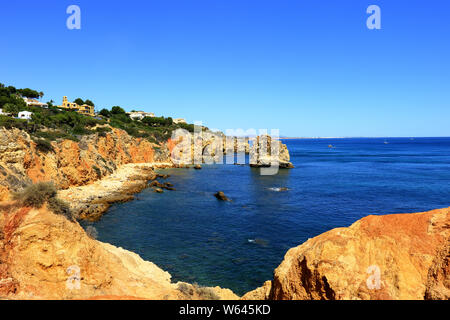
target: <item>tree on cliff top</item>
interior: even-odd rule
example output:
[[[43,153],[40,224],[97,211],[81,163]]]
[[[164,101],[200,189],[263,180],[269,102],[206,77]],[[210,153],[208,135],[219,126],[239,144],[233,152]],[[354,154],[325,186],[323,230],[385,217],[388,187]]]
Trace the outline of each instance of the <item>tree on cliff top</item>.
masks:
[[[126,113],[124,109],[119,106],[113,106],[111,110],[111,114],[124,114]]]
[[[10,113],[14,115],[15,117],[19,113],[20,109],[17,105],[11,103],[7,103],[3,105],[3,112],[8,113]]]
[[[95,107],[94,103],[90,100],[88,99],[86,100],[85,100],[84,104],[85,102],[85,104],[90,106]]]
[[[107,109],[103,108],[99,113],[101,115],[108,118],[111,116],[111,112]]]
[[[78,98],[73,101],[73,102],[80,106],[86,103],[80,98]]]
[[[40,96],[39,92],[38,91],[27,88],[23,89],[18,89],[17,91],[22,97],[33,98],[39,98]],[[43,93],[42,94],[43,96]]]

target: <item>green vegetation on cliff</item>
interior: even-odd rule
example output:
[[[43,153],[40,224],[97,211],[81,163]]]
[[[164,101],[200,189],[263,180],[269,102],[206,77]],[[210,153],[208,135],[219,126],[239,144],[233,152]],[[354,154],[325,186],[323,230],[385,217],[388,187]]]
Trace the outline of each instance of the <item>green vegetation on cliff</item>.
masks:
[[[28,186],[21,191],[13,194],[13,199],[19,202],[23,206],[30,207],[38,209],[42,207],[46,202],[49,209],[56,214],[63,215],[68,219],[72,221],[74,218],[68,204],[62,200],[57,197],[57,190],[55,186],[52,182],[42,182],[34,184]]]
[[[43,140],[48,142],[60,139],[69,139],[78,141],[81,135],[97,134],[104,136],[112,127],[124,130],[131,136],[139,138],[144,138],[154,143],[159,143],[168,139],[174,130],[181,128],[194,132],[194,125],[185,123],[175,124],[171,117],[146,117],[141,120],[132,120],[120,106],[113,106],[110,110],[106,109],[102,109],[97,117],[92,117],[83,115],[76,112],[58,108],[53,106],[53,101],[48,102],[48,108],[44,108],[27,106],[22,97],[37,98],[42,97],[45,93],[30,89],[18,89],[12,86],[7,87],[0,83],[0,108],[2,108],[4,113],[10,114],[10,116],[0,115],[0,127],[11,128],[17,128],[28,132],[42,146],[42,150],[52,151]],[[31,120],[26,120],[14,118],[22,111],[29,111],[33,113]],[[86,103],[84,104],[94,105],[92,101],[88,100],[84,101],[79,97],[74,101],[79,104]]]

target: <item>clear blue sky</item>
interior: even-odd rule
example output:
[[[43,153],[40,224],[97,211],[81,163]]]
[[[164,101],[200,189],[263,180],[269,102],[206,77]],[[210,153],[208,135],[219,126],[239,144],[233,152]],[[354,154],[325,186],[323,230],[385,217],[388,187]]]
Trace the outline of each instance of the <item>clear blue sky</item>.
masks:
[[[52,99],[60,103],[64,94],[72,100],[78,97],[92,99],[98,108],[119,105],[127,110],[140,109],[161,115],[186,118],[190,122],[199,120],[211,128],[225,129],[230,128],[279,128],[282,136],[450,136],[450,1],[362,0],[307,1],[299,0],[131,0],[124,1],[84,0],[22,1],[1,1],[0,8],[0,28],[2,32],[2,44],[0,52],[0,82],[18,87],[28,87],[46,92],[44,101]],[[381,7],[382,30],[369,30],[366,26],[366,9],[371,3]],[[66,9],[71,3],[81,7],[81,30],[67,30],[66,25]]]

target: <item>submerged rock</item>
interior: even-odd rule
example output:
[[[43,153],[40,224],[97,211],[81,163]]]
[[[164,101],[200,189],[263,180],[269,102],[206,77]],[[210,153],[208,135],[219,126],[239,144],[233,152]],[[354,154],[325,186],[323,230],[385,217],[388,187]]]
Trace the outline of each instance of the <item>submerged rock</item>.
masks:
[[[161,183],[156,180],[154,180],[148,185],[151,187],[155,189],[161,189],[172,190],[172,191],[176,189],[174,187],[173,189],[173,184],[169,183],[170,182],[162,183]]]
[[[259,245],[265,247],[267,247],[269,242],[267,240],[259,238],[254,238],[256,239],[248,239],[248,242],[254,244]]]
[[[156,180],[152,181],[149,185],[149,187],[153,187],[162,188],[164,185],[158,181]]]

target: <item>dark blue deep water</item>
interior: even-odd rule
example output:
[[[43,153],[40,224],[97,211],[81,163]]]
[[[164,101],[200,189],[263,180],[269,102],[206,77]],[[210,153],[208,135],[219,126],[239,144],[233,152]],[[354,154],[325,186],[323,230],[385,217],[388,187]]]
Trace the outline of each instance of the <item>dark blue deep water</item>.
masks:
[[[369,214],[384,214],[422,211],[450,206],[450,138],[354,138],[350,139],[316,139],[284,140],[289,149],[295,169],[281,171],[275,176],[261,176],[258,169],[253,169],[247,166],[225,165],[203,166],[203,170],[183,169],[160,170],[171,175],[168,181],[175,185],[176,190],[157,194],[148,189],[139,194],[136,201],[115,205],[97,222],[92,224],[98,229],[98,239],[133,251],[171,273],[174,281],[181,280],[207,286],[219,286],[229,288],[240,294],[260,286],[266,280],[271,279],[273,270],[278,266],[287,250],[302,243],[309,238],[336,227],[348,226],[358,219]],[[212,194],[219,190],[223,191],[233,202],[219,202]],[[286,187],[290,189],[285,192],[272,191],[274,187]]]

